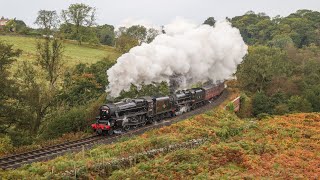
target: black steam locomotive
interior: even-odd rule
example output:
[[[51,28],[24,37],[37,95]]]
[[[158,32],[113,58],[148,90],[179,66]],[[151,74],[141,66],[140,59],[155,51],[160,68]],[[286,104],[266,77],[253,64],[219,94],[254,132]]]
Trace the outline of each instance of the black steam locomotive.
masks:
[[[136,128],[140,126],[144,126],[148,123],[152,123],[158,121],[184,113],[192,110],[201,106],[218,97],[222,93],[225,88],[224,82],[218,84],[205,87],[201,88],[196,88],[178,91],[172,95],[160,97],[143,97],[135,99],[125,99],[120,102],[110,104],[106,104],[100,107],[99,112],[99,116],[96,122],[90,126],[99,134],[107,134],[112,135],[115,130],[126,131]]]

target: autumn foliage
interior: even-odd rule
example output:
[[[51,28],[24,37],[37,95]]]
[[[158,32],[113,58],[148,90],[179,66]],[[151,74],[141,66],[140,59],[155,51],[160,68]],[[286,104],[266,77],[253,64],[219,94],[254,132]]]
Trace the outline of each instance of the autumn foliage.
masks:
[[[308,179],[318,179],[320,172],[319,164],[320,160],[320,113],[304,113],[272,117],[259,120],[254,119],[246,120],[239,119],[232,113],[221,110],[213,110],[173,125],[150,131],[138,137],[121,139],[118,143],[100,146],[91,150],[73,154],[69,154],[47,162],[37,163],[23,167],[17,170],[5,171],[0,172],[0,176],[8,178],[36,177],[57,178],[66,178],[65,174],[71,174],[80,178],[85,179],[107,178],[112,179],[188,179],[192,178],[199,179],[237,178],[242,179],[293,179],[297,178]],[[103,164],[155,149],[166,147],[172,144],[177,144],[200,138],[208,139],[204,144],[190,148],[184,148],[150,157],[141,158],[128,164],[111,169],[104,168]],[[96,168],[98,163],[103,167]]]

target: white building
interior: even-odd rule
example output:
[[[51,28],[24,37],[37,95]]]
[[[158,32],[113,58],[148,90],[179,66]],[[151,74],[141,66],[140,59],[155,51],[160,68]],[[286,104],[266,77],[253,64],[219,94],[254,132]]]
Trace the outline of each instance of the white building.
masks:
[[[0,20],[0,26],[5,26],[6,24],[9,20],[10,19],[6,19],[2,16]]]

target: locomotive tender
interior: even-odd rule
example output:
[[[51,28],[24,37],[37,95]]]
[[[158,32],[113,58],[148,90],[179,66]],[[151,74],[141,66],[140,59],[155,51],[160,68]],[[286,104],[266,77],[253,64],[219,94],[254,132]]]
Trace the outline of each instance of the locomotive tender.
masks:
[[[204,105],[218,97],[224,91],[225,87],[224,83],[220,83],[216,85],[212,85],[201,88],[195,88],[184,90],[178,91],[172,95],[160,97],[150,97],[150,96],[133,99],[125,99],[120,102],[102,105],[99,110],[99,117],[97,117],[97,122],[91,125],[94,131],[98,134],[105,134],[112,135],[115,130],[126,131],[136,128],[140,126],[144,126],[148,123],[152,123],[158,121],[184,113],[192,110]]]

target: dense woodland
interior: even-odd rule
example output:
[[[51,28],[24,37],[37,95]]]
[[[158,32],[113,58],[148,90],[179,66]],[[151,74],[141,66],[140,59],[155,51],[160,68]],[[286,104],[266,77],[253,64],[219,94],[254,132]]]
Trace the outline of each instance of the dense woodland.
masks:
[[[108,84],[105,71],[116,62],[108,56],[93,64],[79,64],[72,68],[65,68],[64,45],[63,41],[67,39],[77,41],[80,46],[89,44],[97,47],[105,45],[114,46],[119,53],[126,53],[133,47],[143,43],[150,43],[161,32],[138,25],[127,28],[123,27],[116,30],[113,25],[97,25],[95,21],[96,17],[95,8],[82,4],[72,4],[69,8],[59,13],[55,11],[40,10],[35,23],[39,26],[39,30],[27,27],[23,21],[13,20],[0,30],[1,35],[14,35],[35,36],[37,40],[35,63],[25,62],[15,70],[12,69],[13,64],[23,52],[7,42],[0,42],[0,135],[0,152],[5,152],[16,146],[26,145],[45,140],[59,137],[66,133],[84,131],[88,131],[89,124],[94,121],[99,105],[105,102],[106,95],[105,88]],[[304,112],[320,111],[320,12],[308,10],[300,10],[285,17],[270,17],[263,13],[249,12],[243,15],[228,19],[234,27],[238,28],[244,40],[249,46],[249,52],[236,72],[237,82],[233,85],[242,91],[242,110],[237,114],[241,117],[262,117],[270,115]],[[156,94],[169,94],[167,83],[162,83],[157,85],[144,85],[140,91],[133,85],[130,92],[122,92],[119,98]],[[214,26],[215,22],[214,17],[210,17],[203,23]],[[81,16],[75,16],[76,12],[82,12]]]

